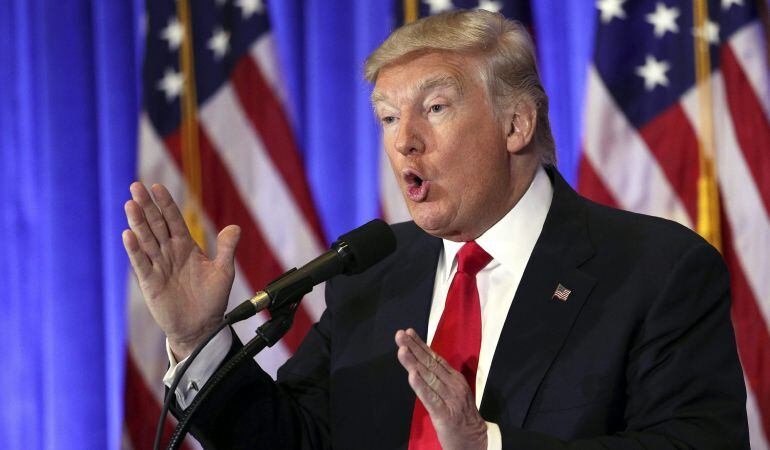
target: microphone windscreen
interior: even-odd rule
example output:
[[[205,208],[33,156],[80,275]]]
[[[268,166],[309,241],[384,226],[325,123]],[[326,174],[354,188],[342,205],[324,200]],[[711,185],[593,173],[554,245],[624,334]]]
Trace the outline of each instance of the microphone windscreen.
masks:
[[[341,235],[338,240],[346,243],[354,258],[354,264],[348,267],[345,273],[350,274],[355,274],[360,273],[377,263],[395,251],[396,245],[396,241],[395,236],[390,226],[385,222],[379,219],[375,219],[345,234]]]

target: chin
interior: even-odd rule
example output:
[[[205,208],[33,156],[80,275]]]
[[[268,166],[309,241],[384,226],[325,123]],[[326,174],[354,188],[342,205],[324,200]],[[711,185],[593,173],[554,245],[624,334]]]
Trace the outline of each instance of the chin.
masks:
[[[427,205],[414,205],[415,207],[409,208],[411,216],[416,225],[430,235],[440,238],[460,242],[472,240],[477,237],[472,229],[460,230],[464,227],[458,223],[456,215],[443,214],[435,209],[422,208],[419,206],[425,206]]]
[[[417,225],[427,233],[437,237],[445,238],[449,237],[456,226],[457,212],[457,208],[454,204],[444,201],[437,201],[435,198],[430,201],[419,202],[419,203],[407,200],[407,205],[410,215],[415,223]]]
[[[427,233],[437,237],[445,237],[448,229],[446,218],[436,216],[431,214],[425,214],[425,212],[411,210],[410,213],[416,225],[417,225]]]

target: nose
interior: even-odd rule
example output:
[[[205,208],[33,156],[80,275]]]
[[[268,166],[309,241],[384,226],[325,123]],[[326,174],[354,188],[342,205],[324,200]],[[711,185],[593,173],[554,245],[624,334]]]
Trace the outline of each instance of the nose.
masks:
[[[403,114],[399,121],[398,131],[394,142],[395,150],[405,156],[420,154],[424,151],[425,146],[420,129],[420,125],[418,119],[411,117],[411,114]]]

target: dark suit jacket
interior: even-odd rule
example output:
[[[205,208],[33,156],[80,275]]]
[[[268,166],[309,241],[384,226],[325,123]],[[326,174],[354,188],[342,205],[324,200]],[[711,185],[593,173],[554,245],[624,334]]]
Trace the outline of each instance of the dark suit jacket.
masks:
[[[483,418],[500,426],[504,449],[581,449],[707,449],[748,448],[744,385],[730,320],[727,270],[718,252],[690,230],[669,221],[603,207],[578,196],[553,168],[547,170],[555,187],[553,201],[542,232],[530,258],[498,342],[480,408]],[[425,338],[436,267],[442,244],[410,222],[394,226],[399,246],[395,254],[362,275],[338,278],[326,284],[327,309],[295,354],[280,370],[276,384],[254,363],[246,363],[203,404],[193,433],[220,448],[406,449],[415,396],[396,357],[395,332],[412,326]],[[552,297],[558,283],[573,291],[565,302]]]

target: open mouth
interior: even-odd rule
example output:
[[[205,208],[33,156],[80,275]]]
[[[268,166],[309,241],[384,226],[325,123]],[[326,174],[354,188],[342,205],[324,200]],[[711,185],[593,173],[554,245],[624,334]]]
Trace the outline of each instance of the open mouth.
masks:
[[[410,171],[405,177],[406,180],[408,185],[411,185],[422,186],[423,182],[423,180],[420,176],[415,173]]]
[[[416,171],[411,169],[406,169],[402,172],[402,176],[406,184],[406,196],[411,200],[417,202],[423,201],[427,198],[430,182],[430,181],[424,179],[422,175]]]

